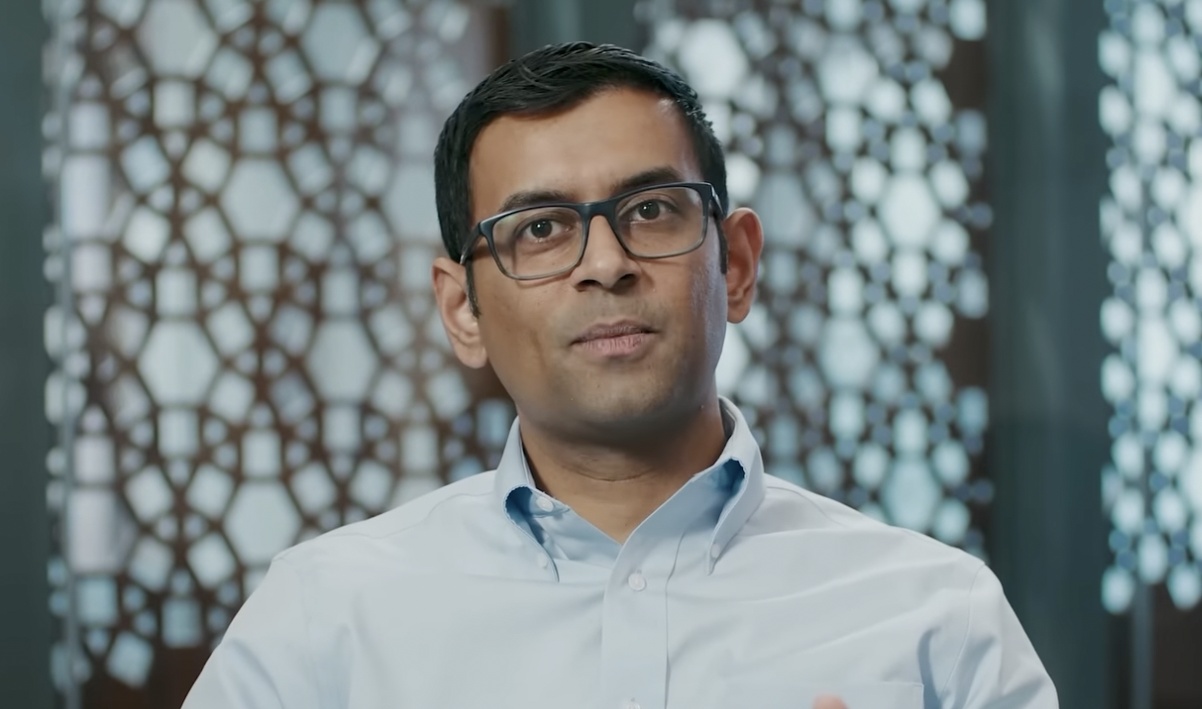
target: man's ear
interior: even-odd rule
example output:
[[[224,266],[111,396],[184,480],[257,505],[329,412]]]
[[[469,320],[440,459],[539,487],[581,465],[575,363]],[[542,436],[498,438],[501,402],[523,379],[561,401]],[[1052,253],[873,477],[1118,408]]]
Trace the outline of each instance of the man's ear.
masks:
[[[440,316],[455,354],[464,365],[473,368],[482,368],[489,360],[480,335],[479,322],[471,306],[467,273],[464,266],[446,257],[439,257],[434,262],[432,272],[433,288]]]
[[[728,246],[728,258],[726,278],[728,305],[728,322],[739,323],[747,316],[754,300],[759,262],[763,244],[763,232],[761,223],[755,212],[746,208],[740,208],[733,211],[722,223]]]

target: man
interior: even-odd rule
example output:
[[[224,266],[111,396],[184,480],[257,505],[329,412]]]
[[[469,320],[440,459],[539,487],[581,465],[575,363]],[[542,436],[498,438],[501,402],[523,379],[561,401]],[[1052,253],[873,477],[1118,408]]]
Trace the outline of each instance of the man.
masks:
[[[990,571],[976,559],[915,533],[887,527],[831,501],[764,474],[757,445],[738,409],[717,395],[714,376],[727,322],[742,321],[751,307],[762,240],[760,222],[749,209],[728,210],[722,152],[692,90],[668,70],[624,50],[578,43],[545,48],[500,68],[468,95],[447,122],[435,152],[438,212],[449,257],[434,263],[434,287],[443,323],[458,358],[472,368],[491,363],[519,411],[498,469],[455,483],[384,515],[331,533],[280,554],[217,648],[184,707],[188,709],[312,708],[739,709],[827,708],[878,709],[1052,709],[1055,691]]]

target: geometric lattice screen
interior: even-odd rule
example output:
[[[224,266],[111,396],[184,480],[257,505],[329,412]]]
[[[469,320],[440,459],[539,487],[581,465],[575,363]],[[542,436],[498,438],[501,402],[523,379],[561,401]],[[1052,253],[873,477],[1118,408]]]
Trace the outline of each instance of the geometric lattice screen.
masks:
[[[1102,582],[1104,605],[1114,613],[1128,610],[1138,584],[1165,584],[1176,606],[1191,609],[1202,599],[1202,368],[1202,138],[1202,3],[1163,0],[1132,3],[1107,3],[1110,22],[1099,41],[1099,61],[1109,80],[1100,97],[1100,121],[1112,141],[1107,157],[1111,186],[1101,205],[1102,238],[1110,253],[1109,278],[1114,290],[1101,309],[1101,326],[1114,351],[1105,359],[1101,375],[1103,393],[1114,409],[1109,428],[1113,441],[1111,461],[1103,473],[1104,497],[1113,526],[1109,539],[1114,559]]]
[[[55,679],[65,692],[82,685],[86,700],[123,691],[121,706],[168,706],[164,676],[185,689],[275,552],[303,539],[374,514],[455,477],[492,467],[513,413],[487,378],[461,371],[450,352],[432,301],[428,267],[441,248],[433,203],[432,150],[443,118],[493,64],[491,14],[453,0],[63,0],[47,5],[54,37],[47,72],[46,170],[60,207],[47,237],[47,273],[61,297],[47,316],[47,346],[58,366],[47,386],[47,413],[62,434],[48,462],[61,553],[51,563],[52,609],[63,621],[63,641],[55,648]]]
[[[989,300],[980,255],[991,219],[983,194],[982,162],[986,144],[983,85],[983,0],[803,0],[745,3],[649,0],[638,8],[650,38],[647,54],[679,69],[701,95],[708,115],[726,148],[731,202],[755,208],[763,219],[766,236],[758,301],[745,323],[730,330],[719,372],[720,388],[740,402],[762,442],[768,471],[844,501],[876,517],[924,532],[982,555],[984,514],[993,491],[981,474],[980,455],[987,416],[984,325]]]

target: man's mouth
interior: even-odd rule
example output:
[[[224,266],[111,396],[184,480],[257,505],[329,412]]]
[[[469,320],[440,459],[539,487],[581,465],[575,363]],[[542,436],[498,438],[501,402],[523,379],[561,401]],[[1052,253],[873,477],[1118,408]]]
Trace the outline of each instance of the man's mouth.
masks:
[[[573,344],[593,353],[605,356],[620,356],[633,354],[640,350],[654,336],[654,330],[644,324],[632,322],[618,322],[594,325],[588,329],[573,341]]]

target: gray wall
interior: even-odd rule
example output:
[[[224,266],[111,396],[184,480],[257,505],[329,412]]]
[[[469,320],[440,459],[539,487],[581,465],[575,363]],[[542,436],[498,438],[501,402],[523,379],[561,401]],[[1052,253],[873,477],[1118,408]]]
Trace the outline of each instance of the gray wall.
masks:
[[[42,232],[48,216],[48,205],[41,177],[41,52],[46,33],[38,1],[12,0],[0,4],[0,706],[27,709],[48,709],[53,701],[49,667],[52,626],[49,613],[46,562],[49,551],[50,531],[46,507],[45,459],[52,433],[43,413],[43,391],[50,366],[42,344],[42,320],[52,296],[43,276]]]

